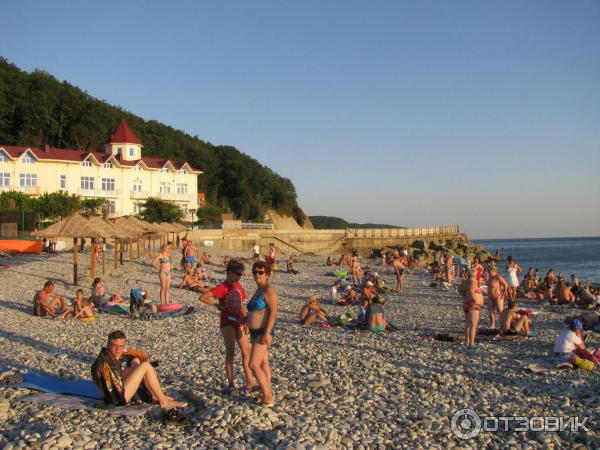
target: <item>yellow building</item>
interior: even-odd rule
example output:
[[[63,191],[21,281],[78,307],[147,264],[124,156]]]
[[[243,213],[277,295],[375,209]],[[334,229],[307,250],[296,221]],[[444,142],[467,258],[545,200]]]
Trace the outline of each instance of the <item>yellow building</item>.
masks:
[[[103,153],[54,148],[47,146],[41,148],[0,145],[0,191],[15,190],[31,195],[62,190],[86,198],[106,198],[104,207],[109,216],[118,216],[138,213],[144,201],[150,197],[156,197],[176,204],[183,211],[185,220],[195,220],[194,211],[198,208],[197,177],[202,171],[194,169],[187,163],[180,164],[164,158],[142,157],[142,144],[123,119],[112,136]]]

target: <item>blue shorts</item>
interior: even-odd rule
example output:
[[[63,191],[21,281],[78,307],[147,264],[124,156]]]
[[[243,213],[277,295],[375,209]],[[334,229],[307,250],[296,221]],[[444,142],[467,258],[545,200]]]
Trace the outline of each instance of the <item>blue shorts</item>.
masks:
[[[368,327],[370,331],[374,332],[379,333],[383,332],[385,329],[385,325],[380,325],[376,327],[371,326],[369,325]]]
[[[188,256],[185,258],[186,264],[194,265],[195,263],[195,257],[193,256]]]

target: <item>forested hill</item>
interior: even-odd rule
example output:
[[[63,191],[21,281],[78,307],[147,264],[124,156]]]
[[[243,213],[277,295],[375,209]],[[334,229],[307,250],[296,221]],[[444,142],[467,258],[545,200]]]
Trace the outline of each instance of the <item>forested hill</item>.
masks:
[[[363,228],[405,228],[400,226],[384,224],[366,223],[361,224],[349,222],[341,218],[330,216],[308,216],[315,229],[330,229]]]
[[[153,120],[147,120],[97,99],[67,82],[60,82],[51,75],[42,71],[27,73],[0,57],[0,145],[39,146],[45,144],[61,148],[102,151],[121,119],[125,119],[130,127],[142,141],[144,156],[158,156],[185,162],[205,172],[199,176],[199,190],[205,192],[207,201],[213,206],[230,208],[238,217],[247,220],[261,220],[266,209],[273,208],[279,213],[293,216],[302,224],[305,215],[298,205],[295,187],[289,179],[280,176],[254,159],[231,146],[217,146]]]

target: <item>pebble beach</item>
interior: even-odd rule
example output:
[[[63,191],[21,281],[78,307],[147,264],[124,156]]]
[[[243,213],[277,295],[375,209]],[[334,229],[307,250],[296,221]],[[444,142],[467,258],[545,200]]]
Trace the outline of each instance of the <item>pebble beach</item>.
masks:
[[[225,384],[224,353],[217,310],[199,302],[197,293],[177,289],[182,275],[176,255],[171,301],[196,308],[192,315],[160,320],[144,321],[100,313],[93,324],[33,317],[30,302],[47,279],[55,282],[55,292],[71,301],[75,294],[71,253],[3,258],[0,285],[0,366],[22,372],[33,371],[73,378],[90,378],[90,366],[112,330],[122,329],[128,337],[128,347],[146,350],[159,363],[158,373],[166,393],[177,398],[186,390],[205,400],[205,405],[191,405],[185,410],[193,424],[185,429],[161,423],[154,410],[142,417],[113,416],[103,411],[72,411],[17,400],[33,392],[27,389],[0,386],[0,448],[150,449],[189,448],[255,449],[260,448],[324,449],[419,448],[599,448],[600,379],[597,371],[559,370],[544,364],[565,317],[580,313],[565,306],[544,310],[533,318],[537,337],[511,341],[498,339],[484,340],[477,351],[469,354],[462,344],[428,339],[429,334],[463,331],[462,300],[454,289],[431,287],[420,271],[407,276],[404,293],[384,293],[386,317],[400,330],[392,333],[350,332],[342,328],[302,327],[298,321],[298,310],[312,293],[325,297],[334,280],[321,256],[296,256],[297,275],[286,274],[281,265],[270,281],[279,292],[279,316],[270,355],[276,404],[272,409],[256,405],[251,397],[230,398],[220,393]],[[585,424],[589,431],[482,431],[469,440],[460,439],[451,429],[451,417],[461,409],[472,409],[482,416],[529,416],[590,417]],[[133,284],[144,288],[155,302],[159,296],[159,279],[148,258],[126,262],[118,271],[102,275],[108,294],[119,292],[126,298]],[[80,285],[89,296],[92,280],[87,276],[89,256],[86,252],[79,263]],[[372,260],[363,260],[363,265],[378,270],[389,287],[396,281]],[[356,308],[323,305],[331,315],[356,314]],[[241,281],[249,296],[256,290],[251,275]],[[224,267],[206,266],[210,274],[224,280]],[[238,352],[236,356],[236,379],[238,386],[244,385]],[[591,333],[590,348],[600,347],[600,334]],[[212,260],[220,262],[224,252],[210,249]],[[482,311],[480,326],[488,327],[487,312]],[[538,364],[544,371],[527,370],[528,364]],[[530,307],[531,303],[520,298],[520,306]]]

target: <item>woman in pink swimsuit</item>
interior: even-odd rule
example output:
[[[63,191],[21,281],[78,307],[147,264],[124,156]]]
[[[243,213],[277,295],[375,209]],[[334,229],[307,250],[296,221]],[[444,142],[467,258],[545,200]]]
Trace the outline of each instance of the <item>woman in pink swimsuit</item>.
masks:
[[[463,296],[464,301],[463,306],[463,310],[465,314],[465,339],[468,350],[474,350],[480,346],[475,343],[477,328],[480,316],[480,311],[484,303],[482,292],[477,280],[477,272],[473,269],[470,273],[470,278],[462,282],[457,291]]]

